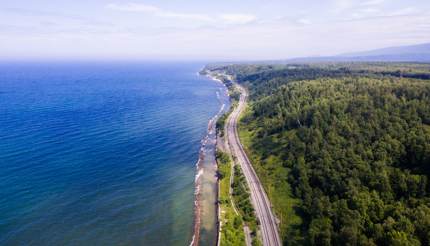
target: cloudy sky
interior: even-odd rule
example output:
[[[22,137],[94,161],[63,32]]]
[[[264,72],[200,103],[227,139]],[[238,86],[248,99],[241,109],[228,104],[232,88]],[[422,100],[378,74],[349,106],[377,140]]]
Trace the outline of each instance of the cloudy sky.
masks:
[[[0,0],[0,59],[131,59],[230,60],[279,59],[303,56],[320,56],[392,46],[430,42],[430,0],[242,0],[219,0],[215,1],[193,0],[133,0],[129,1],[111,0],[76,0],[72,1],[60,0]]]

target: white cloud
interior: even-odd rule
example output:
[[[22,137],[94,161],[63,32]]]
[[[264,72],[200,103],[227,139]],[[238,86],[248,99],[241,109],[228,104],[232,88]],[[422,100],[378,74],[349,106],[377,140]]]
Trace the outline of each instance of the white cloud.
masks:
[[[333,9],[335,13],[339,13],[348,10],[358,10],[363,8],[368,9],[374,9],[382,6],[385,2],[385,0],[369,0],[365,1],[351,0],[333,0]]]
[[[57,16],[61,10],[48,14],[35,9],[24,11],[0,9],[0,52],[3,57],[69,57],[151,59],[151,58],[206,59],[212,58],[217,60],[230,59],[280,59],[297,56],[329,55],[389,46],[426,42],[430,39],[430,25],[429,4],[416,5],[393,3],[387,0],[380,5],[381,1],[359,0],[329,0],[332,4],[328,5],[324,4],[319,8],[310,8],[302,12],[292,6],[286,9],[284,5],[274,5],[272,10],[258,9],[262,6],[247,6],[247,11],[228,5],[228,8],[217,2],[217,7],[197,6],[188,2],[176,9],[171,5],[162,5],[153,1],[153,5],[142,4],[146,0],[109,0],[112,4],[102,5],[94,5],[92,10],[84,4],[81,11],[70,9],[63,13],[66,17]],[[334,13],[334,1],[342,12]],[[73,16],[82,17],[77,19]]]
[[[208,22],[213,21],[213,19],[207,15],[197,14],[180,13],[167,11],[158,11],[155,15],[159,17],[170,18],[187,19],[200,21],[204,21]]]
[[[296,22],[302,25],[308,25],[312,24],[311,20],[310,20],[306,18],[299,18],[301,19],[297,19]]]
[[[226,22],[232,24],[245,24],[250,23],[256,20],[257,19],[254,15],[238,14],[224,14],[220,16],[220,20],[221,19]]]
[[[363,6],[371,6],[380,5],[384,3],[386,1],[384,0],[367,0],[369,1],[365,1],[360,4]]]
[[[417,9],[412,7],[408,7],[406,8],[390,11],[383,11],[379,9],[373,8],[369,8],[359,9],[351,14],[351,18],[346,20],[349,20],[347,21],[354,20],[366,19],[385,18],[392,18],[399,17],[408,16],[412,17],[421,15],[420,11]]]
[[[197,14],[183,13],[164,10],[156,6],[143,4],[139,3],[131,3],[121,4],[111,3],[107,5],[106,4],[106,8],[113,10],[120,11],[132,12],[143,13],[148,13],[158,17],[167,18],[187,19],[191,20],[202,21],[213,21],[213,19],[207,15]]]
[[[380,11],[380,10],[375,8],[366,8],[358,10],[363,13],[372,14],[381,12]]]
[[[139,3],[130,3],[122,4],[110,3],[105,7],[112,10],[130,12],[145,13],[150,14],[157,17],[166,18],[170,18],[199,21],[206,22],[216,23],[233,24],[246,24],[254,21],[257,19],[254,15],[242,14],[222,14],[216,17],[204,14],[186,13],[171,11],[160,8],[156,6]]]
[[[132,3],[120,4],[111,3],[106,5],[106,8],[114,10],[122,11],[135,12],[154,13],[161,11],[158,7],[150,5],[136,3]]]
[[[348,9],[352,8],[354,5],[354,1],[352,0],[334,0],[333,3],[333,10],[335,13],[339,13]]]
[[[416,8],[412,7],[408,7],[406,8],[397,10],[392,12],[387,15],[392,16],[400,16],[411,15],[418,14],[419,11]]]

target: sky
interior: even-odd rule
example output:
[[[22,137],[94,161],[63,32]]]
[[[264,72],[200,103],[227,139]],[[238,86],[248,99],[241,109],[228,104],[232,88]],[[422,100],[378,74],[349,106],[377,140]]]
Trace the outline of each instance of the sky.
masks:
[[[132,0],[128,1],[112,0],[76,0],[72,1],[58,0],[0,0],[0,60],[25,59],[126,59],[149,60],[153,59],[170,60],[254,60],[283,59],[307,56],[324,56],[393,46],[408,45],[430,42],[430,0],[245,0],[219,0],[215,1],[193,0]]]

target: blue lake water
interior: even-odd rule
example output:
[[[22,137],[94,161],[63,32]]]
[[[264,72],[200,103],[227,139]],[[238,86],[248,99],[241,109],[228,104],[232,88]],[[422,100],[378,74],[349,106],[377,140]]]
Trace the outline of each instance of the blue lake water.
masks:
[[[206,135],[208,121],[218,112],[221,104],[216,95],[223,89],[222,85],[196,74],[203,64],[183,63],[20,63],[4,64],[0,65],[0,245],[189,245],[193,231],[194,181],[201,139]]]

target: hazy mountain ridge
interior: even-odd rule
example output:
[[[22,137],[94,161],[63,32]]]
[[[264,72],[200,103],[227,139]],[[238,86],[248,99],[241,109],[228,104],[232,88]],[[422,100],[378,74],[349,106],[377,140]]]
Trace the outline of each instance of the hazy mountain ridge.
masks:
[[[396,62],[430,62],[430,43],[429,43],[415,45],[405,46],[389,47],[385,48],[366,51],[349,53],[342,54],[335,56],[309,57],[298,58],[288,59],[287,62],[336,62],[359,61],[357,62],[366,61]]]
[[[407,46],[402,46],[390,47],[379,49],[378,49],[367,51],[350,53],[342,54],[339,56],[348,57],[372,56],[378,56],[399,55],[403,55],[418,54],[416,55],[423,54],[430,55],[430,43],[424,43],[426,44],[422,44]]]

